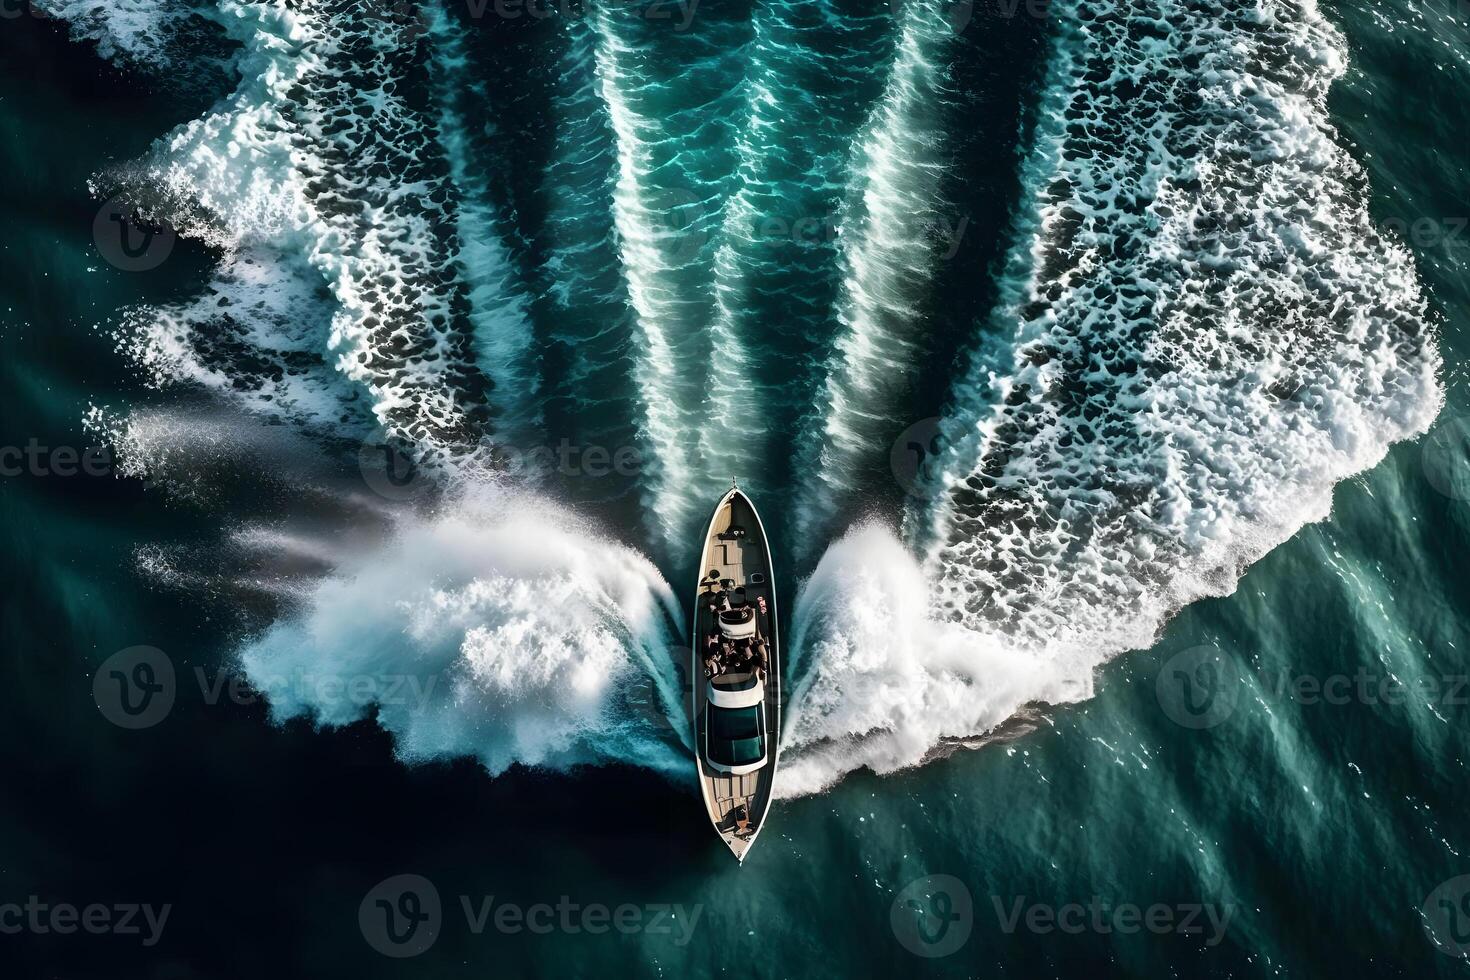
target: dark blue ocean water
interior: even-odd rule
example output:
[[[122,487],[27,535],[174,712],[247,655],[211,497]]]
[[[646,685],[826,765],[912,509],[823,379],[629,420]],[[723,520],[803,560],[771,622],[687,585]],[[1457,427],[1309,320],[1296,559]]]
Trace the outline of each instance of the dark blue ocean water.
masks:
[[[5,588],[0,819],[0,966],[8,977],[601,976],[1457,976],[1470,949],[1464,560],[1470,524],[1461,331],[1470,318],[1466,79],[1470,17],[1451,3],[962,4],[821,2],[580,5],[133,2],[8,7],[0,27],[0,185],[8,233],[0,241]],[[779,799],[750,859],[737,868],[707,829],[689,771],[682,642],[697,525],[733,476],[757,498],[777,549],[789,692]]]

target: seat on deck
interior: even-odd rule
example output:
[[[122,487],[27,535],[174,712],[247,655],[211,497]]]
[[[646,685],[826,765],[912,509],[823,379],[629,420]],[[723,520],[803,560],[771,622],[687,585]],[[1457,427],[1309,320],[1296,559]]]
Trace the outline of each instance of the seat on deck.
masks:
[[[718,621],[721,634],[729,639],[737,639],[755,636],[758,628],[754,609],[748,607],[724,611],[719,614]]]

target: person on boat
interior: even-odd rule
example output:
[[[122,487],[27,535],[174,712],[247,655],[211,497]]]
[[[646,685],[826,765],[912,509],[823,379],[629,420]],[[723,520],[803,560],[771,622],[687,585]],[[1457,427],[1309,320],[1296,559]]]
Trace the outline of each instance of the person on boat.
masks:
[[[704,653],[703,662],[707,677],[713,677],[720,672],[721,665],[719,657],[718,641],[714,633],[710,633],[707,638]]]
[[[764,638],[758,638],[753,645],[755,664],[755,672],[763,682],[769,667],[769,653],[767,644]]]
[[[742,638],[737,644],[733,669],[743,672],[752,670],[754,656],[750,638]]]

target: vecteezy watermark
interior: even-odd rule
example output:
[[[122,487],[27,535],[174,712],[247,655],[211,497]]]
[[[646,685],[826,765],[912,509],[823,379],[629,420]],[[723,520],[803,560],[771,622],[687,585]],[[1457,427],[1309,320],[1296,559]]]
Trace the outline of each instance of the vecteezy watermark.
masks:
[[[776,214],[767,214],[754,219],[747,235],[754,241],[780,241],[789,240],[802,245],[831,244],[843,235],[843,225],[837,215],[806,215],[793,217]],[[954,219],[943,216],[935,216],[920,227],[924,245],[933,249],[943,261],[948,261],[957,255],[968,228],[969,218],[965,216]]]
[[[596,445],[582,447],[563,438],[555,447],[548,445],[534,447],[527,451],[511,446],[496,447],[505,471],[511,475],[546,476],[555,475],[563,477],[600,479],[612,475],[628,477],[637,475],[641,471],[643,463],[641,452],[634,446],[625,446],[614,449]]]
[[[644,463],[641,451],[635,446],[608,447],[597,445],[581,446],[563,438],[558,444],[525,448],[507,445],[487,446],[489,465],[496,473],[541,480],[550,477],[601,479],[611,476],[631,477],[641,473]],[[429,469],[410,452],[393,443],[368,440],[359,448],[358,463],[363,477],[371,489],[390,500],[405,501],[418,497],[434,485]]]
[[[1443,882],[1428,895],[1421,909],[1422,923],[1427,935],[1439,950],[1460,959],[1470,957],[1470,875],[1461,875]]]
[[[1207,903],[1154,903],[1144,906],[1131,902],[1114,903],[1093,895],[1087,903],[1073,902],[1057,905],[1045,903],[1028,903],[1025,896],[1004,899],[992,894],[991,899],[1002,933],[1010,935],[1021,929],[1040,936],[1058,932],[1069,935],[1088,933],[1107,935],[1115,933],[1127,935],[1145,932],[1157,935],[1183,935],[1206,936],[1204,945],[1212,947],[1223,941],[1234,911],[1234,905]]]
[[[691,191],[679,187],[651,191],[644,203],[644,210],[650,223],[648,239],[641,241],[631,240],[625,244],[634,249],[650,249],[657,253],[658,262],[676,267],[681,266],[695,259],[710,239],[706,201]]]
[[[110,935],[140,937],[143,947],[153,948],[160,940],[172,909],[171,903],[155,907],[147,903],[92,903],[80,906],[66,902],[52,903],[44,901],[37,895],[30,895],[23,904],[18,902],[0,903],[0,935],[14,935],[24,933],[39,935],[71,935],[79,931],[92,935]]]
[[[107,447],[49,446],[32,437],[24,446],[0,446],[0,477],[12,478],[24,475],[41,478],[85,476],[100,477],[114,474],[118,468],[115,454]]]
[[[473,19],[481,19],[491,14],[503,20],[546,20],[554,17],[564,19],[577,19],[587,16],[594,0],[466,0],[469,14]],[[648,21],[670,21],[675,32],[686,32],[691,26],[701,0],[653,0],[635,4],[624,1],[616,6]]]
[[[580,903],[563,894],[554,905],[542,902],[524,906],[516,903],[498,902],[494,896],[483,896],[473,901],[469,895],[461,895],[459,899],[470,933],[480,936],[491,924],[497,933],[516,934],[523,931],[536,935],[587,933],[597,935],[611,932],[669,937],[677,948],[688,945],[703,913],[703,905],[661,904],[638,905],[626,903],[612,907],[599,903]]]
[[[1190,729],[1208,729],[1220,724],[1233,713],[1240,686],[1235,664],[1214,646],[1202,645],[1179,651],[1165,662],[1156,679],[1156,697],[1166,715],[1177,724]]]
[[[176,695],[176,676],[172,661],[162,650],[149,646],[133,646],[115,653],[100,665],[93,677],[93,696],[100,712],[107,720],[122,728],[133,730],[150,728],[161,722],[171,711]]]
[[[1053,15],[1052,0],[944,0],[939,6],[939,12],[953,33],[962,34],[976,20],[1008,21],[1024,19],[1045,20]],[[906,9],[911,7],[916,10],[928,8],[932,0],[889,0],[890,9],[895,17],[901,17]]]
[[[1279,697],[1284,697],[1304,706],[1324,705],[1339,706],[1352,704],[1397,706],[1416,700],[1422,703],[1451,708],[1463,707],[1470,703],[1470,675],[1462,674],[1416,676],[1406,679],[1387,673],[1376,673],[1361,665],[1354,673],[1308,674],[1282,670],[1271,685],[1262,685]]]
[[[1461,415],[1442,418],[1424,440],[1421,451],[1421,461],[1425,477],[1434,489],[1445,496],[1458,501],[1470,500],[1470,416]]]
[[[1186,648],[1167,659],[1156,678],[1156,696],[1167,717],[1186,728],[1201,729],[1217,726],[1232,716],[1242,692],[1248,687],[1258,696],[1305,707],[1357,705],[1371,706],[1419,703],[1439,709],[1455,709],[1470,706],[1470,674],[1427,674],[1402,676],[1361,665],[1351,672],[1338,671],[1325,674],[1293,671],[1289,666],[1276,671],[1245,667],[1210,644]]]
[[[890,468],[898,484],[908,496],[925,497],[924,489],[929,472],[925,467],[937,458],[943,447],[943,433],[941,420],[935,416],[915,423],[904,430],[894,442],[890,451]]]
[[[460,894],[457,903],[467,933],[478,937],[490,929],[501,934],[605,934],[609,932],[669,937],[676,947],[688,945],[703,913],[703,905],[659,904],[621,904],[614,907],[599,903],[580,903],[563,894],[555,903],[539,902],[527,905],[499,900],[494,895],[474,896]],[[384,880],[369,890],[358,907],[358,921],[365,940],[375,950],[389,957],[406,958],[425,953],[451,924],[436,886],[422,875],[400,874]]]
[[[432,882],[420,875],[402,874],[384,880],[370,890],[360,903],[358,917],[361,932],[370,946],[383,955],[395,958],[408,958],[426,952],[437,939],[443,924],[443,909],[439,894]]]
[[[108,198],[99,210],[93,224],[94,241],[101,256],[115,267],[127,272],[145,272],[156,268],[169,258],[178,236],[170,224],[145,218],[135,207],[128,204],[125,195],[119,194]]]
[[[1206,946],[1216,946],[1225,938],[1234,910],[1234,905],[1203,902],[1141,904],[1130,902],[1113,902],[1094,895],[1088,901],[1057,904],[1028,901],[1027,896],[989,896],[1000,932],[1010,936],[1021,930],[1042,936],[1057,932],[1067,935],[1152,933],[1158,935],[1204,936]],[[934,874],[908,883],[893,901],[890,911],[890,924],[899,943],[910,952],[927,959],[951,955],[964,946],[972,933],[975,911],[971,893],[962,880],[950,875]]]
[[[1421,216],[1412,218],[1389,216],[1379,222],[1380,227],[1395,234],[1402,240],[1417,248],[1429,249],[1470,243],[1470,235],[1466,232],[1470,224],[1470,217],[1460,216],[1438,217]]]
[[[973,927],[974,909],[971,893],[961,880],[951,875],[935,874],[912,881],[898,893],[890,908],[890,925],[898,942],[911,953],[926,958],[937,958],[947,956],[957,951],[967,942]]]
[[[419,462],[412,453],[396,442],[369,439],[361,444],[358,455],[359,470],[368,486],[379,495],[389,500],[404,502],[415,499],[430,489],[433,483],[429,470]]]
[[[321,709],[345,705],[361,710],[372,706],[402,708],[413,714],[427,710],[442,676],[438,674],[365,673],[321,673],[298,667],[284,672],[243,675],[218,671],[212,676],[202,667],[194,667],[192,673],[201,702],[212,707],[223,702],[242,706],[260,703],[305,703]],[[187,685],[180,685],[173,660],[159,648],[138,645],[118,652],[104,661],[93,677],[93,698],[105,719],[123,728],[135,730],[156,726],[167,718]]]

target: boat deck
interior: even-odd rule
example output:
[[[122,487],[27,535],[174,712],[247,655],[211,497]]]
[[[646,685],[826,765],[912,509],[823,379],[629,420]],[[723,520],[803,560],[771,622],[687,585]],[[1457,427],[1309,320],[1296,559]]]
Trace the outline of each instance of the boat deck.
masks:
[[[695,643],[715,628],[712,600],[724,581],[746,590],[746,603],[756,608],[759,633],[767,639],[771,662],[765,685],[765,709],[771,761],[759,771],[739,776],[717,772],[704,761],[703,752],[705,674],[697,648],[693,659],[694,709],[697,713],[695,732],[700,777],[715,827],[735,855],[742,859],[757,833],[770,802],[779,732],[780,666],[770,562],[758,519],[742,495],[737,494],[717,514],[704,553],[705,562],[695,621]],[[731,537],[731,527],[745,530],[744,537]],[[765,598],[768,611],[760,613],[758,599]]]

